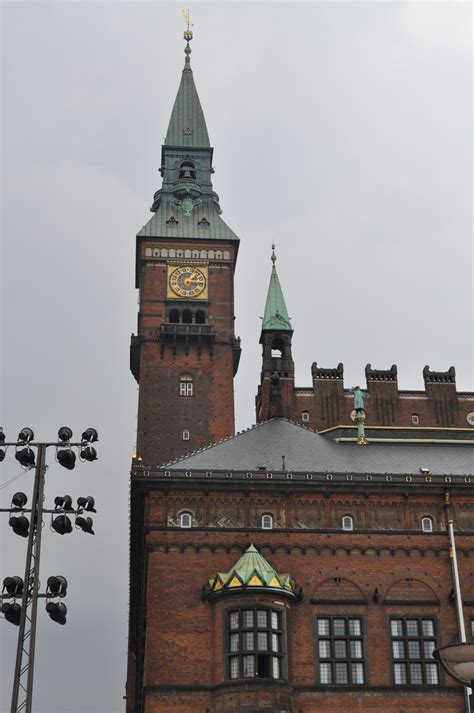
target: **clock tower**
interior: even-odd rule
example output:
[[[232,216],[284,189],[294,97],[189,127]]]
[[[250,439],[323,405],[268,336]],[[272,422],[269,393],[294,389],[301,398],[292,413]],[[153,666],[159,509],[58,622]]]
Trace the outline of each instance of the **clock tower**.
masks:
[[[162,187],[155,193],[152,208],[153,216],[138,233],[136,248],[136,285],[139,291],[138,333],[131,338],[131,370],[139,385],[139,395],[136,455],[146,467],[165,463],[232,434],[234,430],[233,378],[237,370],[240,354],[240,341],[234,334],[234,298],[233,279],[239,241],[237,236],[222,219],[218,195],[214,192],[211,180],[213,149],[210,145],[205,119],[195,85],[190,62],[192,32],[186,31],[185,64],[161,154]]]

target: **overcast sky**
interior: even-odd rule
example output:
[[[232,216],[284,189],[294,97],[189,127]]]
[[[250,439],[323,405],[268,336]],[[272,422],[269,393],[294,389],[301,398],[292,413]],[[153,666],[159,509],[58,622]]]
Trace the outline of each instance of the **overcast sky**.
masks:
[[[195,2],[191,9],[194,34],[191,61],[214,152],[214,187],[220,196],[224,219],[242,239],[236,273],[236,326],[244,348],[236,382],[237,430],[254,424],[254,399],[260,371],[259,332],[270,271],[271,243],[276,242],[279,274],[294,327],[294,352],[298,386],[310,386],[312,361],[329,368],[344,361],[346,387],[364,383],[365,364],[381,369],[397,362],[401,388],[423,389],[422,366],[440,370],[456,365],[458,390],[473,390],[472,273],[471,4],[451,2],[379,2],[221,3]],[[128,475],[135,437],[137,390],[128,368],[129,337],[137,329],[134,278],[135,234],[148,219],[153,193],[160,187],[160,152],[184,61],[180,4],[155,2],[2,2],[2,381],[1,420],[8,438],[14,441],[21,426],[31,426],[39,439],[54,440],[58,426],[70,425],[77,436],[90,424],[100,430],[99,461],[66,472],[49,455],[45,503],[50,506],[57,494],[96,496],[95,538],[77,531],[62,538],[45,526],[41,568],[43,585],[51,574],[64,574],[69,581],[67,626],[57,626],[39,606],[34,713],[122,713],[125,677],[128,591]],[[1,620],[1,712],[8,711],[18,629]],[[1,520],[2,554],[0,577],[23,573],[26,541],[12,534],[5,516]],[[0,467],[0,507],[7,507],[15,490],[31,493],[32,481],[10,456]]]

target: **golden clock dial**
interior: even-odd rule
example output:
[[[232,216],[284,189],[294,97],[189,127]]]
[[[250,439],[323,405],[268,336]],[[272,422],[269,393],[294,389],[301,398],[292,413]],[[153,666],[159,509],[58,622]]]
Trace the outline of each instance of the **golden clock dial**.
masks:
[[[169,280],[169,287],[174,294],[180,297],[191,298],[195,298],[201,295],[206,290],[207,284],[207,277],[201,269],[190,266],[183,266],[175,269],[170,273]]]

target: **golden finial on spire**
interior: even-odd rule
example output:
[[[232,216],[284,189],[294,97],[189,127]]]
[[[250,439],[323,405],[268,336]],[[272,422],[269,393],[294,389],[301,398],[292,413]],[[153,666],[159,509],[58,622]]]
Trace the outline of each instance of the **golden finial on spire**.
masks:
[[[182,9],[181,12],[186,23],[187,27],[184,33],[184,39],[188,42],[193,38],[193,34],[190,28],[194,25],[190,22],[190,10],[188,9],[186,10]]]

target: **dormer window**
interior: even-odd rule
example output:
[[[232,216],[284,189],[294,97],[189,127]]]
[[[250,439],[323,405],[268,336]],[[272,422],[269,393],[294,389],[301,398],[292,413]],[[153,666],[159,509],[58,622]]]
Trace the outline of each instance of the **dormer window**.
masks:
[[[188,179],[195,180],[196,178],[195,165],[190,161],[184,161],[180,166],[179,179]]]

